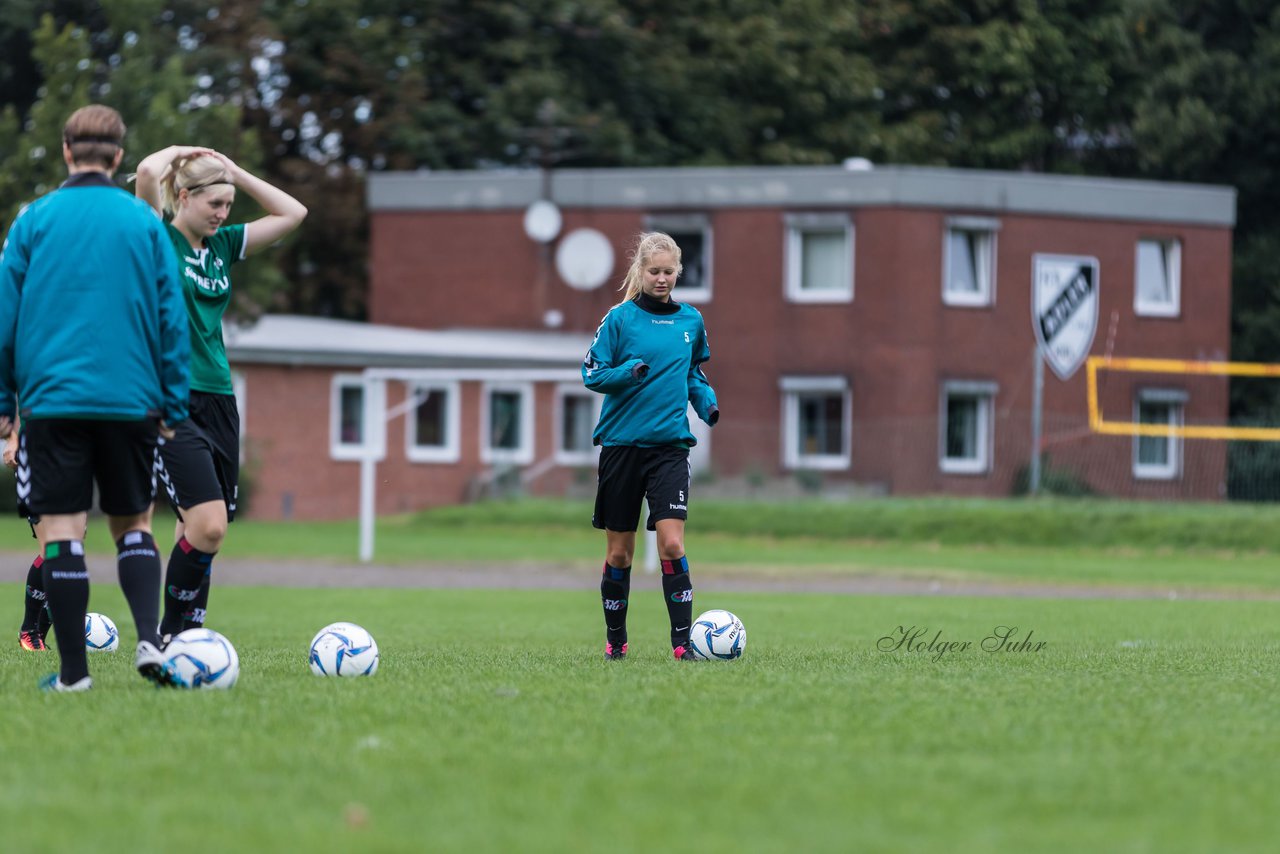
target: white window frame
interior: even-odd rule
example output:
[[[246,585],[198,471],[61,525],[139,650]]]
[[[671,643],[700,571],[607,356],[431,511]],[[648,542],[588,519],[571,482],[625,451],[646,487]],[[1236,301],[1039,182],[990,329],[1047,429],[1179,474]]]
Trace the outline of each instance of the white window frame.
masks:
[[[816,213],[785,215],[786,233],[784,257],[785,261],[785,295],[789,301],[803,303],[848,303],[854,300],[855,228],[848,214]],[[842,260],[842,275],[839,287],[816,290],[806,290],[802,288],[803,237],[812,233],[839,233],[844,235],[844,256]]]
[[[939,396],[939,434],[938,457],[940,471],[947,474],[982,475],[990,474],[993,466],[995,419],[995,401],[998,391],[998,384],[988,381],[962,380],[949,380],[942,383]],[[977,429],[979,433],[976,444],[979,454],[975,459],[947,457],[948,403],[952,396],[975,397],[979,398]]]
[[[340,373],[333,375],[331,382],[330,409],[330,457],[335,460],[344,461],[360,460],[370,453],[376,454],[386,447],[378,448],[377,441],[385,424],[386,411],[385,402],[385,382],[375,382],[371,384],[372,400],[362,400],[362,443],[346,443],[341,440],[341,389],[354,387],[365,390],[365,382],[361,374]],[[368,420],[371,415],[383,419],[383,424],[371,425]]]
[[[822,470],[827,471],[848,469],[851,461],[852,431],[852,394],[848,379],[843,376],[783,376],[779,381],[782,398],[782,459],[784,468],[792,470]],[[837,454],[802,454],[799,448],[800,426],[800,410],[799,403],[801,394],[814,393],[840,394],[842,398],[842,421],[841,452]]]
[[[592,421],[598,423],[604,395],[585,390],[581,384],[556,384],[555,391],[554,431],[555,439],[554,458],[556,463],[568,466],[576,466],[594,464],[598,461],[599,447],[594,445],[585,451],[574,451],[563,448],[564,402],[567,398],[585,398],[591,400]]]
[[[417,402],[405,413],[405,458],[414,463],[457,463],[460,459],[460,404],[461,384],[455,381],[415,381],[406,384],[406,394]],[[446,439],[444,445],[438,447],[418,445],[416,409],[425,398],[421,398],[422,392],[446,394],[446,400],[444,416]]]
[[[487,382],[482,385],[480,453],[481,461],[488,464],[497,463],[501,464],[524,465],[532,463],[534,455],[534,388],[531,382]],[[520,395],[520,445],[515,449],[500,449],[491,447],[491,398],[494,393],[514,393]]]
[[[1180,436],[1168,435],[1168,460],[1162,464],[1141,463],[1139,448],[1142,436],[1134,435],[1132,445],[1132,473],[1136,480],[1176,480],[1181,478],[1183,469],[1183,443]],[[1133,423],[1140,424],[1140,410],[1143,403],[1167,404],[1171,406],[1170,426],[1179,427],[1185,423],[1185,410],[1188,399],[1188,393],[1182,389],[1146,388],[1137,390],[1133,405]]]
[[[945,305],[957,307],[987,307],[996,304],[996,278],[997,238],[1001,223],[997,219],[974,217],[947,217],[944,235],[942,285],[942,300]],[[983,235],[985,239],[976,241],[975,250],[985,255],[985,281],[982,275],[984,265],[980,262],[977,266],[979,275],[977,293],[950,289],[954,259],[952,253],[952,233],[957,231]]]
[[[712,298],[714,277],[713,262],[713,232],[710,217],[704,214],[650,214],[645,221],[645,231],[659,231],[671,234],[679,245],[679,233],[696,231],[701,232],[703,247],[703,286],[696,288],[687,287],[682,278],[677,281],[677,286],[672,295],[680,302],[701,304],[710,302]]]
[[[1153,317],[1180,317],[1181,265],[1181,240],[1177,238],[1168,238],[1145,237],[1139,239],[1135,245],[1134,284],[1134,310],[1137,315]],[[1154,301],[1143,297],[1140,286],[1141,276],[1141,258],[1143,244],[1155,244],[1159,246],[1168,277],[1169,301]]]

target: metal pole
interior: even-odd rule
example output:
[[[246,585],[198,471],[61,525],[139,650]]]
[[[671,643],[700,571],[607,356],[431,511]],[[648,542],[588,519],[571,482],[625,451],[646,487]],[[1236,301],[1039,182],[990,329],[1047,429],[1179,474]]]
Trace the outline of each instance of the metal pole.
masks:
[[[660,560],[658,551],[656,531],[649,531],[647,521],[648,516],[647,501],[646,503],[644,538],[645,549],[644,554],[644,568],[646,573],[654,573],[659,570]]]
[[[1044,372],[1044,358],[1037,344],[1033,351],[1034,368],[1033,373],[1033,387],[1031,453],[1029,473],[1029,495],[1039,495],[1041,475],[1041,445]]]
[[[370,563],[374,555],[374,533],[376,498],[376,460],[368,454],[360,460],[360,519],[359,558],[362,563]]]

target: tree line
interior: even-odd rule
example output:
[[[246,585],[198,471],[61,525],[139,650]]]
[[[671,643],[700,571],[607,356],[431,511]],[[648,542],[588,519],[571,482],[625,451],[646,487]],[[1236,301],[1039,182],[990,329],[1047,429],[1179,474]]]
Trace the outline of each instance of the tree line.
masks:
[[[151,150],[176,141],[216,146],[300,198],[311,211],[306,229],[243,280],[238,308],[362,318],[365,308],[367,223],[363,180],[370,171],[528,166],[606,167],[829,164],[860,155],[878,163],[1040,171],[1233,185],[1239,190],[1233,289],[1233,359],[1280,361],[1280,204],[1280,4],[1266,0],[546,0],[227,0],[212,7],[192,0],[5,0],[0,23],[0,225],[6,226],[19,204],[60,181],[59,124],[72,107],[93,99],[116,106],[130,123],[126,169]],[[1280,422],[1280,389],[1233,388],[1235,414]]]

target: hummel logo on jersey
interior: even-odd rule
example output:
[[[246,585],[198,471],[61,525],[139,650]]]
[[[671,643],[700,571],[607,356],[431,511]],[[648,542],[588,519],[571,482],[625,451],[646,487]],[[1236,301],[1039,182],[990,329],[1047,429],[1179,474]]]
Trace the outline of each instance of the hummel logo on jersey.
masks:
[[[673,320],[667,320],[651,319],[651,322],[658,325],[674,325],[675,321]]]

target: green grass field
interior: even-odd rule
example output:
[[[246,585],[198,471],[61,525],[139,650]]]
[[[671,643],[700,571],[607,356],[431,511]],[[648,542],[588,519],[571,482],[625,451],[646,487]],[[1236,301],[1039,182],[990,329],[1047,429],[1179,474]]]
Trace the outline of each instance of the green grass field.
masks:
[[[882,499],[848,502],[811,500],[778,504],[724,501],[697,503],[685,537],[691,563],[699,573],[768,576],[904,575],[930,578],[1223,589],[1243,592],[1280,590],[1280,507],[1273,505],[1140,503],[1101,500],[970,500],[940,499]],[[378,520],[376,562],[383,564],[531,562],[595,567],[603,555],[603,535],[590,527],[591,504],[580,501],[529,500],[482,503]],[[222,554],[227,557],[310,559],[356,562],[359,529],[355,521],[272,523],[248,519],[233,524]],[[17,521],[0,527],[0,550],[21,553],[35,548],[28,529]],[[88,547],[101,555],[115,552],[101,520],[90,525]],[[166,550],[172,541],[171,518],[157,519],[157,538]]]
[[[694,609],[729,608],[748,626],[747,654],[738,662],[685,664],[671,661],[657,579],[637,574],[631,604],[631,658],[604,663],[596,577],[602,537],[580,523],[583,506],[542,502],[477,506],[385,520],[380,529],[380,562],[561,560],[583,569],[582,591],[215,588],[210,625],[230,637],[241,655],[241,682],[229,692],[157,691],[132,672],[129,651],[91,657],[96,688],[87,695],[42,696],[34,687],[56,658],[0,644],[0,852],[253,851],[636,851],[1130,852],[1273,851],[1280,829],[1273,793],[1280,789],[1280,734],[1274,712],[1280,662],[1280,602],[869,596],[733,592],[738,575],[915,574],[1098,585],[1175,585],[1254,592],[1280,589],[1280,550],[1272,542],[1270,508],[922,501],[824,511],[829,536],[818,536],[808,514],[774,506],[709,507],[701,527],[689,526],[695,577],[718,578],[699,592]],[[248,523],[234,526],[226,554],[353,559],[356,526]],[[316,678],[306,668],[306,644],[320,626],[342,618],[368,627],[383,649],[378,675],[351,681]],[[130,649],[133,629],[111,573],[96,575],[90,608],[114,616]],[[988,651],[981,646],[1002,625],[1044,647]],[[0,583],[0,618],[16,632],[22,588]],[[13,523],[0,546],[17,563],[31,547]],[[1055,525],[1102,532],[1096,542],[1040,536]],[[904,632],[919,632],[913,650],[897,644]],[[96,532],[89,542],[102,555],[110,545]],[[1207,534],[1194,542],[1185,532],[1193,523]]]
[[[33,686],[54,658],[0,645],[0,819],[6,851],[493,851],[808,850],[841,851],[1271,851],[1280,826],[1273,804],[1280,777],[1274,709],[1280,653],[1280,605],[1258,602],[1077,601],[724,594],[696,605],[734,609],[748,626],[748,652],[738,662],[685,664],[669,660],[661,596],[647,586],[633,592],[631,659],[613,664],[600,660],[598,600],[593,592],[302,590],[227,588],[216,591],[216,625],[237,643],[242,680],[231,692],[157,691],[133,674],[128,653],[94,655],[95,690],[87,695],[41,696]],[[307,641],[323,623],[340,618],[361,622],[379,638],[383,661],[376,677],[350,681],[313,678],[304,661]],[[976,646],[946,653],[876,649],[881,637],[899,638],[899,626]],[[979,643],[1002,624],[1047,645],[1038,651],[983,652]],[[96,585],[92,605],[127,624],[122,599],[111,584]],[[0,587],[4,601],[18,601],[13,584]]]

